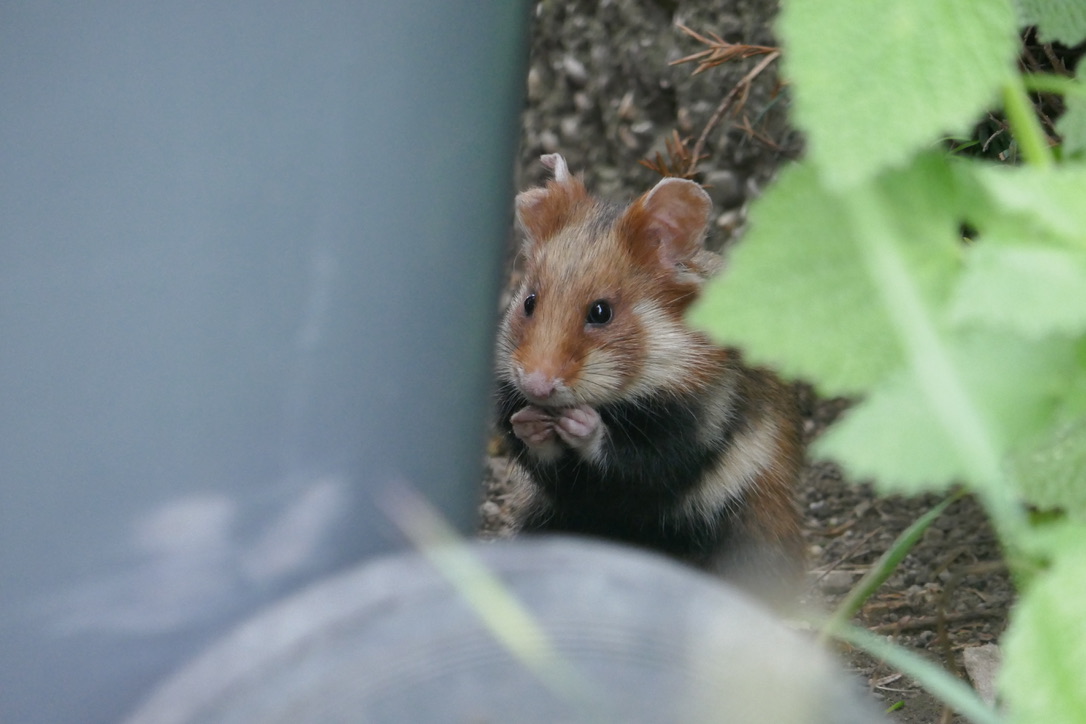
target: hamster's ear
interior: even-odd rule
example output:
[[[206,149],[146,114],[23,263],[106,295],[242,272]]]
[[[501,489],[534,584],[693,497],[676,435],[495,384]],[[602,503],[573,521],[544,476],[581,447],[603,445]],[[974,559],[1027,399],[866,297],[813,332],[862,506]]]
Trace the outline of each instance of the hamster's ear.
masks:
[[[648,263],[661,263],[670,268],[688,261],[703,249],[703,238],[706,232],[712,207],[711,199],[702,187],[693,181],[668,176],[630,205],[620,222],[620,229],[634,256]]]
[[[544,166],[554,171],[554,179],[548,182],[546,186],[530,189],[519,194],[516,198],[516,214],[518,223],[525,234],[527,244],[540,243],[550,238],[573,219],[576,210],[589,199],[588,194],[582,181],[571,174],[563,157],[558,154],[547,154],[540,158]]]

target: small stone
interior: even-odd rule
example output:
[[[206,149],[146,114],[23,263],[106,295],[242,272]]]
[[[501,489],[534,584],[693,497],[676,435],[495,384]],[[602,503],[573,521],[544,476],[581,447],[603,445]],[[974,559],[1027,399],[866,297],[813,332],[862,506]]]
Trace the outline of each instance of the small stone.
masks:
[[[567,140],[572,140],[578,138],[580,127],[579,119],[575,116],[567,116],[560,121],[560,130],[561,136]]]
[[[694,129],[694,124],[689,109],[685,107],[681,107],[678,111],[677,116],[677,125],[680,131],[684,134],[692,133]]]
[[[963,659],[964,667],[978,694],[989,705],[995,705],[997,691],[996,682],[1001,664],[1001,652],[998,646],[994,644],[987,644],[979,646],[968,647],[963,650]]]
[[[856,572],[841,570],[832,570],[825,574],[819,582],[819,586],[824,593],[831,594],[842,594],[848,592],[852,588],[857,578]]]
[[[579,60],[571,55],[565,55],[561,62],[561,67],[565,74],[572,84],[580,87],[586,85],[588,78],[588,74],[585,65]]]
[[[719,215],[714,223],[718,229],[730,231],[737,227],[741,218],[740,210],[735,209],[723,212]]]
[[[619,139],[629,150],[634,151],[639,150],[642,144],[635,134],[626,126],[619,126],[617,133]]]
[[[539,136],[539,143],[543,150],[548,153],[555,153],[559,152],[561,145],[560,140],[556,134],[550,130],[543,130]]]
[[[531,67],[527,76],[526,85],[527,95],[530,102],[539,102],[544,96],[545,92],[543,80],[541,72],[535,67]]]

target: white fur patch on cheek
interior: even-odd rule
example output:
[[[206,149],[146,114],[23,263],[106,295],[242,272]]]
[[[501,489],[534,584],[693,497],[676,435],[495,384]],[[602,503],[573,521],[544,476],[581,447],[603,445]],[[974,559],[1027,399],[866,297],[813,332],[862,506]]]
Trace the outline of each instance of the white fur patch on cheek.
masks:
[[[584,358],[575,388],[577,401],[584,404],[597,405],[613,401],[625,383],[625,375],[623,371],[627,364],[604,349],[594,348],[588,351]]]
[[[683,323],[676,321],[653,302],[640,302],[632,309],[642,325],[646,347],[643,367],[640,377],[631,392],[649,394],[661,390],[672,390],[682,385],[690,372],[702,360],[695,350],[696,345],[692,333]]]
[[[517,347],[517,343],[513,338],[513,322],[512,318],[514,313],[512,309],[508,309],[502,318],[499,324],[497,336],[496,363],[499,376],[510,381],[514,381],[514,368],[513,355]]]

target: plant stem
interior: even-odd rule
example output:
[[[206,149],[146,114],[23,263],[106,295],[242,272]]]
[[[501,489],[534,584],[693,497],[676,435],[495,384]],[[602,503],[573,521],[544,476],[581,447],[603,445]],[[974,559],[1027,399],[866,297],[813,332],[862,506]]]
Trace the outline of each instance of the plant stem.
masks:
[[[1025,74],[1022,78],[1026,92],[1059,94],[1065,96],[1086,96],[1086,84],[1065,76],[1045,73]]]
[[[1047,138],[1037,117],[1021,76],[1012,80],[1003,87],[1004,109],[1011,129],[1026,162],[1037,167],[1050,168],[1054,163],[1052,154],[1048,146]]]

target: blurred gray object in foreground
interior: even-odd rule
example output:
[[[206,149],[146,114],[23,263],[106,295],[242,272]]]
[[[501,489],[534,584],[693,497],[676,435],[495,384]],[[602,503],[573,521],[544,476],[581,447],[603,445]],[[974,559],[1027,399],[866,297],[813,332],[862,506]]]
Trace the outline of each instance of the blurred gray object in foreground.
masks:
[[[523,604],[543,633],[542,639],[529,628],[513,627],[525,648],[539,654],[544,640],[556,651],[539,678],[483,625],[478,611],[417,553],[381,559],[321,583],[247,622],[164,684],[127,724],[217,724],[257,722],[510,722],[548,724],[552,722],[682,722],[744,724],[870,724],[881,720],[870,699],[813,643],[788,630],[745,597],[719,581],[654,555],[580,540],[549,538],[526,542],[473,544],[465,550],[501,580],[504,592]]]
[[[462,531],[472,528],[488,385],[492,322],[511,199],[510,179],[524,63],[527,2],[337,2],[5,3],[0,23],[0,340],[0,719],[12,722],[113,722],[158,680],[233,624],[317,578],[400,544],[370,496],[390,484],[409,484],[424,492]]]

